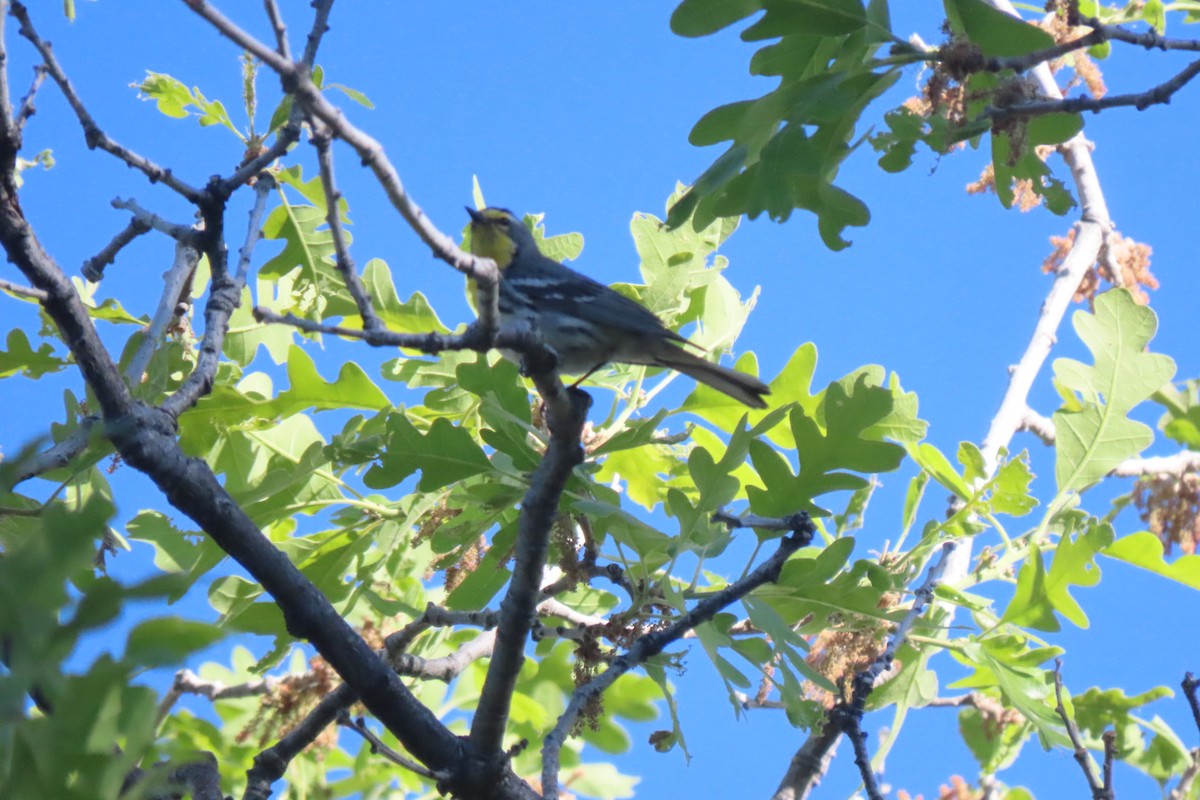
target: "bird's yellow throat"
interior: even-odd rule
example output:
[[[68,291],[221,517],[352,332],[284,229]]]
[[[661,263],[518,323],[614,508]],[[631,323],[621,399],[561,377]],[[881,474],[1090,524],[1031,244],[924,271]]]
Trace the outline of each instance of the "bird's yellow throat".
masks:
[[[474,255],[494,260],[499,268],[503,270],[512,262],[516,251],[516,244],[504,231],[503,222],[498,220],[496,224],[489,224],[489,221],[477,220],[471,222],[471,251]]]

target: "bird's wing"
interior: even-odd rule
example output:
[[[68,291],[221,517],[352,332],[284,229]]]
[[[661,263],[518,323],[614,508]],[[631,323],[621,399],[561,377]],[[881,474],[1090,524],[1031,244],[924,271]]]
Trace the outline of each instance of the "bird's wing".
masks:
[[[543,310],[578,317],[594,324],[625,329],[637,334],[663,337],[680,343],[691,344],[687,339],[666,328],[658,317],[639,303],[590,278],[548,258],[543,258],[532,264],[522,264],[520,270],[516,263],[505,272],[504,279],[513,283],[515,288],[524,288],[527,293],[539,295]]]

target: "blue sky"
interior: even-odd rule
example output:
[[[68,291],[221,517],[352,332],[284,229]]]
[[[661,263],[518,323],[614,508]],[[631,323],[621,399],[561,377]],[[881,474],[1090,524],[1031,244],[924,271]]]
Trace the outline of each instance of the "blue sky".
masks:
[[[637,281],[637,260],[627,226],[635,210],[659,214],[675,183],[695,178],[718,153],[687,144],[691,124],[715,105],[761,95],[775,84],[746,74],[752,49],[731,33],[687,41],[668,31],[672,3],[404,3],[364,0],[337,5],[320,54],[328,78],[366,93],[374,110],[343,103],[352,120],[382,141],[411,193],[443,231],[460,231],[476,175],[489,202],[524,212],[545,212],[548,232],[582,231],[587,245],[576,267],[605,282]],[[823,248],[812,218],[800,212],[786,224],[745,222],[721,252],[730,259],[729,279],[746,296],[758,285],[763,292],[737,346],[757,353],[763,373],[772,377],[801,342],[817,343],[819,386],[865,363],[883,364],[919,395],[932,442],[950,454],[961,440],[980,442],[1005,387],[1008,369],[1025,347],[1049,280],[1039,271],[1051,235],[1065,233],[1073,218],[1003,210],[993,196],[968,197],[962,189],[985,164],[974,151],[941,158],[922,151],[909,172],[885,176],[865,145],[844,168],[838,183],[871,207],[871,225],[846,232],[854,246],[837,254]],[[238,163],[241,148],[228,132],[162,116],[131,89],[149,70],[168,73],[224,102],[239,121],[239,52],[176,1],[78,2],[78,21],[65,24],[58,3],[31,4],[35,20],[98,121],[110,135],[197,183]],[[1119,230],[1154,247],[1153,270],[1164,286],[1151,301],[1161,321],[1154,349],[1176,358],[1181,377],[1200,375],[1196,341],[1197,287],[1193,222],[1200,167],[1190,153],[1200,116],[1200,87],[1181,92],[1169,107],[1108,112],[1085,120],[1101,181]],[[47,85],[25,139],[29,153],[52,146],[58,166],[27,176],[22,203],[49,251],[71,274],[125,224],[126,215],[108,206],[113,196],[130,197],[177,222],[191,219],[186,205],[105,154],[89,151],[58,92]],[[622,769],[644,775],[639,797],[760,797],[770,793],[802,736],[772,711],[735,721],[717,680],[696,652],[679,684],[693,762],[652,753],[636,730],[634,752],[617,760]],[[1070,687],[1122,686],[1131,693],[1178,681],[1186,669],[1200,670],[1196,649],[1178,630],[1197,611],[1196,595],[1106,562],[1102,588],[1084,594],[1094,627],[1049,637],[1069,649],[1065,673]],[[422,290],[448,325],[469,318],[459,275],[428,256],[347,149],[339,151],[338,178],[350,203],[356,259],[382,257],[390,264],[401,296]],[[948,775],[975,769],[957,737],[951,710],[916,713],[888,763],[887,782],[929,797]],[[32,382],[19,377],[6,382],[0,444],[8,454],[47,426],[46,408],[60,415],[62,388],[78,386],[70,374]],[[134,314],[151,313],[155,297],[147,291],[169,264],[170,246],[159,236],[136,241],[109,270],[101,295],[117,297]],[[1044,797],[1085,790],[1069,753],[1033,753],[1001,778]],[[1167,54],[1119,51],[1106,76],[1113,91],[1137,90],[1164,79],[1183,63]],[[905,477],[892,476],[870,512],[856,552],[860,557],[893,537]],[[896,9],[895,31],[938,41],[938,3]],[[818,797],[845,797],[858,782],[845,746]],[[16,96],[23,94],[32,60],[9,23],[10,75]],[[1012,449],[1031,448],[1042,497],[1052,494],[1052,461],[1033,437],[1018,437]],[[123,514],[155,502],[145,482],[122,470]],[[226,2],[222,9],[264,39],[269,35],[259,4]],[[1154,706],[1190,744],[1196,739],[1182,702]],[[308,2],[281,3],[296,49],[307,26]],[[870,119],[917,91],[919,75],[906,73]],[[1035,409],[1049,415],[1057,401],[1046,370],[1030,398]],[[5,300],[0,310],[7,327],[34,319],[26,307]],[[317,364],[328,376],[341,358],[372,355],[332,346]],[[1084,355],[1068,325],[1052,357]],[[279,89],[266,73],[260,79],[265,117]],[[242,236],[244,197],[231,219],[231,247]],[[145,568],[144,552],[117,560],[130,573]],[[1154,791],[1147,781],[1128,775],[1130,796]],[[931,491],[922,518],[941,514],[943,501]],[[1094,511],[1104,511],[1102,498],[1087,498]],[[1118,533],[1138,529],[1127,515]],[[0,277],[19,278],[4,265]]]

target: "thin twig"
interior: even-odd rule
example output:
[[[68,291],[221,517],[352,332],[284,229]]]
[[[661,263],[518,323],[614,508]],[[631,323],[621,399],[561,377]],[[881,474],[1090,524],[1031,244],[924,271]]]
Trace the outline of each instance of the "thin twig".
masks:
[[[1139,46],[1148,50],[1153,49],[1164,51],[1172,50],[1193,51],[1200,51],[1200,40],[1173,39],[1161,36],[1155,28],[1151,27],[1143,33],[1134,33],[1118,26],[1104,24],[1098,18],[1084,18],[1079,21],[1084,25],[1102,30],[1106,40],[1112,40]]]
[[[1073,747],[1073,756],[1083,772],[1093,798],[1099,800],[1104,797],[1104,787],[1095,772],[1094,765],[1084,744],[1078,727],[1066,709],[1063,698],[1063,685],[1061,671],[1062,662],[1060,658],[1055,658],[1054,680],[1056,703],[1055,709],[1064,724]]]
[[[224,203],[219,203],[212,207],[202,206],[204,225],[201,250],[207,256],[211,275],[209,293],[204,312],[204,330],[194,368],[175,392],[163,401],[161,408],[176,419],[211,391],[220,362],[230,316],[240,306],[245,280],[229,274],[224,236]],[[252,211],[245,244],[242,251],[247,264],[254,244],[260,239],[260,233],[257,224],[259,214]],[[265,202],[265,189],[256,196],[259,203]]]
[[[832,725],[826,725],[824,730],[809,737],[792,758],[783,780],[772,796],[771,800],[805,800],[825,776],[836,753],[841,736],[840,731],[834,731]]]
[[[265,9],[276,38],[276,49],[282,58],[291,61],[290,49],[287,37],[287,30],[281,16],[275,0],[264,0]]]
[[[498,280],[498,270],[489,259],[481,259],[464,252],[445,234],[432,225],[422,210],[406,192],[395,168],[388,159],[380,143],[348,122],[340,110],[328,100],[312,81],[307,69],[290,63],[268,46],[253,37],[230,20],[205,0],[183,0],[187,5],[213,25],[220,32],[240,47],[252,53],[280,75],[287,91],[295,92],[296,98],[332,130],[333,134],[353,147],[365,165],[373,171],[394,206],[413,229],[433,250],[437,256],[486,287],[493,287]],[[480,317],[484,319],[495,309],[479,308]],[[494,324],[490,319],[485,324]]]
[[[793,531],[809,517],[804,513],[794,514],[788,517],[778,518],[762,517],[754,514],[734,515],[722,509],[720,509],[712,514],[712,521],[726,525],[729,529],[750,528],[778,531]]]
[[[293,104],[288,120],[277,133],[275,141],[269,148],[243,164],[231,175],[219,183],[218,191],[227,196],[285,154],[300,139],[302,111],[298,105]],[[307,67],[311,67],[324,34],[328,29],[327,21],[333,0],[319,0],[314,3],[315,9],[313,24],[307,37],[305,50],[301,64]]]
[[[1200,453],[1194,451],[1186,450],[1167,456],[1132,457],[1121,462],[1108,473],[1109,476],[1122,477],[1136,477],[1166,474],[1179,476],[1200,471]],[[1048,446],[1053,446],[1056,440],[1056,431],[1054,421],[1027,408],[1021,420],[1019,429],[1032,432]]]
[[[498,333],[494,339],[485,337],[479,325],[469,326],[462,334],[412,333],[399,333],[388,330],[371,331],[325,324],[298,317],[291,313],[281,315],[259,305],[253,311],[255,318],[261,322],[289,325],[305,332],[342,336],[361,340],[375,346],[399,347],[431,354],[454,350],[473,350],[484,351],[492,347],[506,347],[519,350],[523,347],[529,347],[540,340],[532,336],[531,332],[511,331]]]
[[[156,309],[137,351],[126,369],[126,376],[132,386],[136,386],[141,380],[157,346],[163,338],[171,322],[175,319],[180,296],[189,284],[199,260],[199,253],[192,247],[182,242],[176,242],[173,264],[163,275],[163,289]]]
[[[588,627],[606,624],[606,620],[600,617],[582,613],[553,598],[548,598],[537,604],[538,615],[560,618],[576,626]]]
[[[398,675],[425,680],[437,680],[448,684],[460,675],[471,664],[483,658],[490,657],[494,652],[496,633],[494,629],[482,633],[447,655],[435,658],[425,658],[404,652],[389,656],[388,662]]]
[[[1117,107],[1133,107],[1140,111],[1158,104],[1169,104],[1173,95],[1181,89],[1200,73],[1200,59],[1191,63],[1171,78],[1143,92],[1114,95],[1096,98],[1087,95],[1069,98],[1033,101],[998,107],[990,106],[984,109],[979,119],[990,119],[994,125],[1002,125],[1010,120],[1027,118],[1054,113],[1077,113],[1086,111],[1095,112]]]
[[[1200,700],[1197,696],[1197,692],[1200,687],[1200,683],[1191,672],[1186,673],[1181,685],[1189,704],[1193,716],[1193,720],[1199,730],[1200,728]]]
[[[34,65],[34,78],[28,91],[23,98],[14,123],[18,131],[22,129],[30,117],[36,113],[35,98],[47,75],[48,71],[44,65]]]
[[[315,0],[311,5],[314,7],[314,16],[310,31],[307,37],[305,49],[300,63],[310,67],[315,61],[317,51],[322,37],[328,30],[328,19],[334,0]]]
[[[1170,790],[1166,796],[1166,800],[1187,800],[1193,796],[1191,792],[1196,780],[1200,775],[1200,748],[1192,748],[1189,753],[1189,763],[1182,773],[1176,786]]]
[[[46,292],[38,289],[17,284],[4,279],[0,279],[0,291],[4,291],[19,296],[39,301],[45,301],[48,296]]]
[[[333,241],[336,257],[335,262],[347,289],[353,298],[361,316],[364,330],[386,330],[386,326],[374,311],[371,299],[357,273],[356,266],[350,254],[349,247],[341,219],[339,206],[342,196],[336,185],[331,144],[331,135],[327,126],[315,119],[309,119],[313,131],[312,142],[316,148],[320,175],[326,203],[326,219]]]
[[[1109,729],[1104,731],[1101,736],[1104,750],[1104,758],[1102,771],[1103,777],[1103,792],[1097,800],[1115,800],[1115,786],[1113,778],[1113,770],[1116,757],[1116,730]]]
[[[830,718],[851,740],[866,793],[870,800],[883,800],[875,777],[865,743],[866,733],[861,729],[866,702],[880,677],[892,667],[896,653],[903,645],[910,630],[933,600],[934,593],[957,545],[951,540],[942,545],[937,561],[930,568],[923,583],[915,590],[913,603],[889,638],[884,650],[868,667],[855,675],[850,703],[840,702]]]
[[[968,694],[948,697],[936,697],[931,699],[925,706],[931,708],[960,708],[966,706],[979,707],[981,702],[987,697],[977,692],[972,692]]]
[[[1094,29],[1089,33],[1072,40],[1058,43],[1050,47],[1018,56],[987,58],[983,65],[983,69],[990,72],[998,72],[1008,70],[1024,72],[1044,63],[1060,58],[1074,51],[1087,48],[1104,42],[1109,38],[1103,29]]]
[[[75,431],[65,439],[35,456],[21,461],[13,478],[13,487],[52,470],[65,467],[86,448],[90,440],[93,427],[101,420],[98,416],[91,415],[81,418]]]
[[[113,263],[119,251],[139,236],[149,231],[152,227],[149,221],[151,217],[160,221],[163,225],[176,227],[169,223],[142,209],[133,201],[124,201],[114,200],[113,205],[118,208],[130,208],[125,205],[117,205],[118,202],[130,204],[137,209],[129,223],[103,248],[94,256],[84,261],[81,267],[81,273],[89,282],[98,283],[103,279],[104,268]],[[178,226],[190,232],[192,230],[184,226]]]
[[[778,710],[786,708],[786,704],[781,701],[768,700],[761,700],[756,697],[753,698],[742,692],[735,692],[734,696],[743,710],[769,709]]]
[[[134,199],[115,198],[110,202],[113,208],[129,211],[135,219],[108,245],[89,262],[85,262],[85,269],[90,262],[95,262],[101,267],[106,263],[111,263],[111,258],[106,261],[101,260],[110,254],[115,257],[115,253],[144,230],[139,230],[135,233],[131,232],[136,222],[140,228],[157,230],[176,240],[198,247],[197,232],[192,226],[171,222],[144,208]]]
[[[277,159],[281,157],[300,139],[300,126],[298,121],[289,120],[277,133],[275,141],[270,147],[251,159],[244,162],[228,177],[215,184],[217,191],[221,196],[228,197],[237,189],[260,174]]]
[[[379,754],[396,764],[420,776],[436,782],[442,780],[445,776],[429,770],[417,763],[391,749],[367,727],[363,718],[351,719],[348,713],[344,712],[337,719],[338,724],[356,732],[369,743],[371,752]]]
[[[139,385],[155,348],[178,313],[180,297],[186,294],[199,255],[192,247],[177,241],[173,265],[164,275],[164,287],[153,317],[136,352],[123,373],[127,384],[132,387]],[[14,486],[48,471],[65,467],[88,446],[94,424],[99,421],[99,417],[86,417],[80,420],[79,427],[69,436],[49,449],[22,463],[15,477]],[[106,249],[120,249],[110,244]]]
[[[1200,748],[1193,748],[1190,752],[1190,763],[1181,776],[1179,782],[1169,795],[1169,800],[1182,800],[1190,796],[1191,789],[1200,773]],[[1197,693],[1200,683],[1191,672],[1186,673],[1181,685],[1192,713],[1194,723],[1200,731],[1200,701],[1197,697]]]
[[[262,173],[254,185],[255,201],[249,214],[249,220],[246,239],[243,245],[239,250],[239,257],[235,279],[244,285],[248,277],[253,251],[262,236],[261,226],[270,192],[276,185],[275,178],[268,173]]]
[[[156,719],[156,726],[161,724],[179,698],[188,693],[204,697],[211,701],[257,696],[271,693],[278,687],[280,682],[278,678],[271,676],[234,685],[228,685],[223,682],[203,679],[190,670],[185,669],[176,673],[173,683],[160,702]]]
[[[176,177],[171,171],[160,166],[114,141],[101,129],[87,110],[56,58],[49,44],[40,38],[33,26],[24,4],[15,0],[11,4],[11,13],[20,23],[19,32],[38,50],[49,73],[75,113],[84,131],[85,140],[89,149],[99,148],[110,153],[146,175],[152,183],[161,182],[191,202],[198,202],[202,191]]]

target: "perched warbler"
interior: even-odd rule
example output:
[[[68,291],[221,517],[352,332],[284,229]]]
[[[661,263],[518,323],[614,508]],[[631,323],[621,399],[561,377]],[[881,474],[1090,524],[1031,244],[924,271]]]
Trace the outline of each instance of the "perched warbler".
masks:
[[[541,334],[543,342],[556,352],[561,372],[586,377],[609,361],[673,368],[753,408],[767,408],[764,398],[770,388],[756,378],[715,364],[683,348],[699,347],[665,327],[657,316],[640,304],[540,253],[531,231],[509,211],[492,207],[478,211],[467,207],[471,220],[471,250],[475,255],[493,259],[500,269],[499,308],[501,326],[525,321]]]

